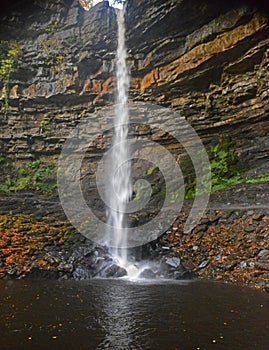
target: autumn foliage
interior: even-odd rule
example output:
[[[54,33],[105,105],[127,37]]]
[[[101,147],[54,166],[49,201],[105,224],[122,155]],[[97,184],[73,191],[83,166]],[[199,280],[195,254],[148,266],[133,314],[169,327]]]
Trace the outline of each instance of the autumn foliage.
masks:
[[[20,214],[14,215],[9,214],[5,215],[0,215],[0,279],[8,275],[15,277],[21,276],[22,277],[34,267],[40,267],[53,268],[48,261],[45,260],[45,255],[48,249],[56,245],[60,245],[70,239],[71,233],[70,225],[65,222],[59,221],[51,217],[46,217],[41,220],[36,219],[32,215]]]
[[[203,279],[213,279],[246,284],[267,285],[269,281],[269,216],[259,212],[247,213],[247,211],[230,211],[210,210],[199,225],[194,229],[190,235],[183,234],[183,229],[187,214],[181,213],[179,218],[173,226],[171,233],[163,240],[172,247],[172,254],[180,256],[187,269],[193,270],[197,275]]]

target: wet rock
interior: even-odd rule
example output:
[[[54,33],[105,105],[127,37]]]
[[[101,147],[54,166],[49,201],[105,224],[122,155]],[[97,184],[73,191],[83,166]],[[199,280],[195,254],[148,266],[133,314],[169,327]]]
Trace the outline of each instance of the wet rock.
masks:
[[[200,269],[206,268],[208,266],[209,262],[208,260],[206,260],[202,261],[202,263],[197,267]]]
[[[245,261],[241,261],[238,265],[238,267],[242,269],[247,267],[248,263]]]
[[[195,269],[195,266],[193,262],[189,259],[186,259],[181,262],[183,263],[181,263],[184,269],[189,271]]]
[[[170,249],[171,248],[167,246],[164,246],[160,248],[165,251],[169,251]]]
[[[269,262],[267,263],[262,263],[258,262],[254,265],[261,270],[268,271],[269,271]]]
[[[25,276],[26,279],[43,279],[54,280],[59,278],[59,272],[56,270],[45,268],[33,267]]]
[[[156,276],[160,277],[161,278],[175,279],[179,279],[182,274],[186,269],[182,266],[181,261],[180,259],[176,257],[172,257],[166,258],[163,257],[159,262],[160,263],[155,263],[156,269]]]
[[[198,276],[192,271],[185,271],[181,274],[181,278],[179,279],[184,279],[187,280],[185,279],[191,280],[196,278]],[[178,279],[180,278],[176,278]]]
[[[206,224],[202,224],[197,226],[192,230],[192,233],[196,235],[197,234],[199,234],[199,237],[201,237],[201,233],[205,231],[206,231],[207,227],[207,225]],[[205,219],[206,223],[208,220],[209,219]]]
[[[253,220],[259,221],[263,219],[262,218],[264,217],[264,214],[260,213],[256,213],[252,216]]]
[[[59,264],[58,269],[62,271],[70,273],[71,272],[75,269],[74,268],[73,264],[68,263],[64,262],[63,262]]]
[[[119,278],[127,275],[127,271],[122,267],[118,266],[120,265],[113,264],[103,269],[100,273],[100,277],[107,278]]]
[[[261,262],[265,262],[269,261],[269,250],[267,249],[262,249],[258,254],[258,261]]]
[[[197,278],[197,276],[194,272],[190,271],[175,271],[173,275],[173,279],[178,280],[191,280]]]
[[[163,261],[160,261],[158,268],[157,275],[161,277],[167,277],[172,271],[173,273],[175,269],[170,267],[169,265],[165,263],[165,261],[161,260]]]
[[[70,276],[66,275],[68,274],[64,274],[60,277],[59,278],[59,279],[57,280],[62,281],[70,279]]]
[[[113,260],[111,258],[103,256],[99,257],[95,257],[95,259],[91,260],[92,264],[90,265],[94,268],[95,274],[96,275],[100,274],[100,272],[112,264]]]
[[[155,279],[156,277],[155,273],[151,270],[151,269],[147,268],[145,269],[141,272],[139,276],[140,278],[149,279]]]
[[[244,231],[248,233],[253,232],[255,231],[255,227],[254,227],[250,225],[248,227],[247,225],[244,229]]]
[[[83,267],[82,266],[78,266],[73,273],[73,278],[76,280],[87,280],[92,278],[92,275],[89,270],[87,270]]]
[[[93,256],[95,247],[93,246],[88,246],[88,243],[86,246],[82,245],[81,245],[76,249],[73,252],[69,259],[69,260],[71,263],[75,261],[83,260],[83,259],[92,257]]]
[[[180,259],[176,257],[171,257],[173,258],[167,258],[165,261],[166,264],[174,268],[178,268],[179,267],[181,263]]]
[[[12,277],[13,278],[18,278],[21,274],[21,273],[18,269],[14,268],[12,268],[7,271],[8,276]]]
[[[181,271],[175,271],[173,275],[173,278],[176,280],[180,280],[185,278],[181,276],[183,276],[183,272]]]

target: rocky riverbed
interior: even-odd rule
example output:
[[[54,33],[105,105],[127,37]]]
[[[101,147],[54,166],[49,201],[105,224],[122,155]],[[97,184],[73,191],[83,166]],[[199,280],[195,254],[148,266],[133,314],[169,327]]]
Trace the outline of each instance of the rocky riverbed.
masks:
[[[268,183],[259,184],[243,184],[213,194],[207,210],[200,223],[194,228],[190,234],[183,234],[183,228],[191,203],[187,202],[178,218],[169,231],[157,241],[132,252],[133,259],[141,260],[145,259],[155,265],[154,275],[151,270],[145,270],[143,277],[164,277],[180,279],[193,278],[220,280],[235,283],[251,285],[269,290],[269,228]],[[67,220],[56,197],[44,199],[33,193],[21,193],[16,195],[2,196],[0,202],[1,211],[0,220],[0,278],[6,278],[89,279],[97,276],[106,277],[122,277],[127,273],[112,262],[107,249],[96,245],[77,232]]]

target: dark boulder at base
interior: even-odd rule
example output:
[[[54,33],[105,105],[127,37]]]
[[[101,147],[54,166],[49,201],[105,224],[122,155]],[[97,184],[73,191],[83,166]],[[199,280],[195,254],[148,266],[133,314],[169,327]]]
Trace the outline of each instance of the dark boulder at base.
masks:
[[[198,277],[197,276],[193,271],[186,271],[182,272],[178,271],[175,271],[173,278],[177,280],[192,280]]]
[[[63,274],[60,272],[56,270],[50,269],[45,268],[33,267],[30,272],[25,275],[25,278],[28,279],[40,279],[55,280],[60,278]]]
[[[73,278],[76,280],[84,280],[91,279],[92,277],[92,273],[91,275],[90,270],[88,270],[81,266],[78,266],[75,270],[73,274]]]
[[[101,271],[99,276],[105,278],[118,278],[123,277],[127,275],[127,271],[122,267],[114,263],[113,264],[107,267]]]
[[[156,275],[151,269],[147,268],[145,269],[140,273],[139,278],[146,279],[155,279],[156,277]]]

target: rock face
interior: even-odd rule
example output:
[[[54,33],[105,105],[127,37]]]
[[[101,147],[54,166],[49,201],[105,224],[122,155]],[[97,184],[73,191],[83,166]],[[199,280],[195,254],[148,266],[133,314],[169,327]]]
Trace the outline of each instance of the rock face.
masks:
[[[3,155],[7,153],[19,160],[32,159],[59,153],[63,141],[77,121],[86,116],[102,103],[102,95],[112,91],[113,87],[112,73],[113,69],[113,59],[115,48],[115,14],[113,9],[108,6],[108,2],[104,2],[98,5],[90,12],[84,11],[77,1],[60,1],[46,2],[33,1],[27,8],[16,6],[16,10],[1,18],[1,40],[17,40],[22,48],[22,55],[18,71],[12,77],[10,84],[9,109],[5,118],[3,113],[1,120],[1,150]]]
[[[202,137],[205,143],[215,141],[220,134],[229,135],[236,140],[242,157],[249,167],[256,168],[263,167],[268,159],[268,104],[267,96],[268,84],[268,11],[254,9],[248,2],[213,4],[208,1],[197,2],[179,1],[155,1],[147,5],[142,1],[129,1],[129,8],[129,44],[131,56],[135,58],[131,65],[135,67],[133,75],[133,93],[136,98],[146,98],[180,111]]]
[[[267,12],[253,7],[248,1],[215,3],[208,1],[176,1],[172,0],[147,2],[138,0],[127,0],[127,42],[131,72],[131,98],[135,100],[151,101],[178,110],[194,127],[206,144],[217,142],[219,134],[231,136],[237,143],[237,147],[248,168],[266,167],[268,159],[268,69],[269,37]],[[57,158],[64,140],[78,121],[88,116],[101,107],[113,101],[115,85],[116,14],[105,0],[88,12],[84,11],[77,0],[59,0],[54,2],[46,1],[33,1],[11,7],[1,15],[0,40],[16,41],[22,46],[22,55],[17,72],[10,76],[9,111],[4,110],[4,88],[2,94],[2,110],[0,140],[1,157],[11,156],[19,163],[40,158]],[[100,136],[89,152],[90,161],[96,161],[100,155],[99,149],[105,149],[104,140]],[[91,135],[96,136],[96,131],[93,126]],[[145,132],[140,130],[136,134]]]

